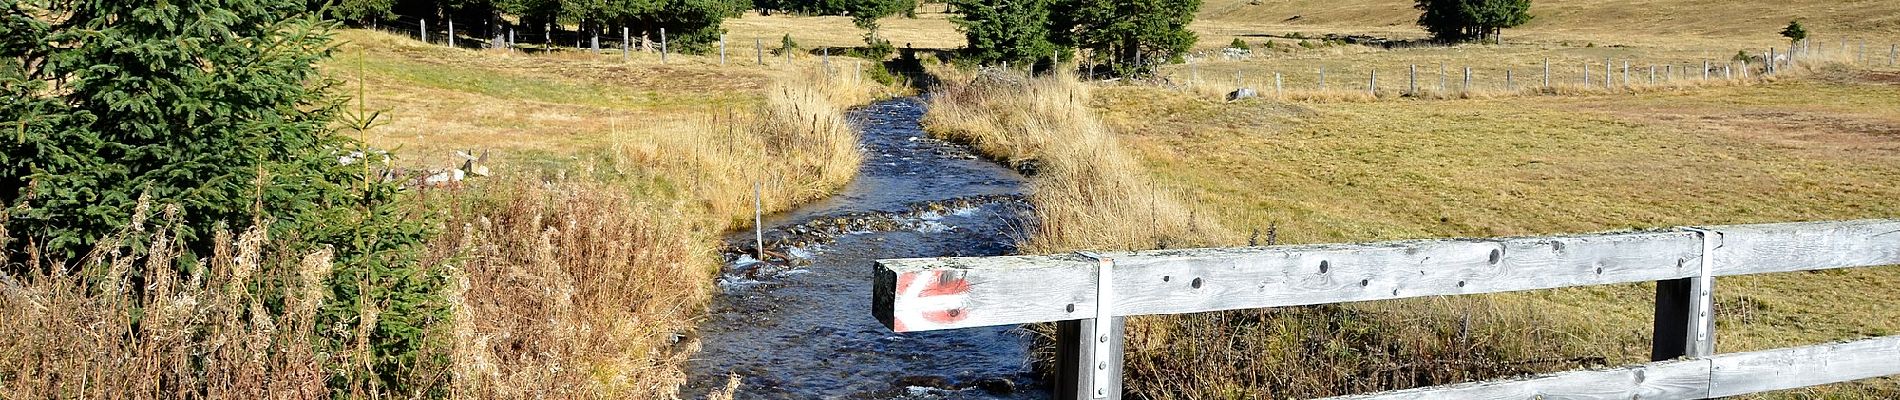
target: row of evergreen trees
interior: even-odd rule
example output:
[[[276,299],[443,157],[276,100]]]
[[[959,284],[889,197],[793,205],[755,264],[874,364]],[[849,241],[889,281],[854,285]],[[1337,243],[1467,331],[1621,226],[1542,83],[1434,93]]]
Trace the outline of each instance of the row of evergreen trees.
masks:
[[[479,22],[480,26],[466,26],[463,31],[479,37],[500,37],[513,27],[524,27],[536,31],[547,28],[576,27],[584,34],[617,37],[617,31],[627,27],[634,35],[656,38],[662,29],[666,30],[671,50],[694,53],[707,51],[723,32],[721,25],[724,19],[737,16],[749,9],[819,15],[850,15],[859,27],[868,31],[867,43],[888,53],[891,45],[877,36],[877,19],[911,11],[917,5],[914,0],[311,0],[313,8],[324,8],[329,16],[348,23],[369,26],[404,16],[432,19],[450,18],[464,23]]]
[[[1433,35],[1435,39],[1445,42],[1494,41],[1499,39],[1502,29],[1515,27],[1530,21],[1532,17],[1529,13],[1532,0],[1416,0],[1415,7],[1423,12],[1417,23]]]
[[[1197,38],[1188,28],[1201,4],[1200,0],[1027,0],[1005,1],[977,0],[950,0],[959,14],[954,20],[965,34],[968,43],[963,56],[972,61],[984,64],[1012,63],[1019,65],[1068,59],[1072,49],[1088,50],[1090,61],[1104,65],[1117,77],[1150,73],[1154,66],[1176,60],[1196,42]]]

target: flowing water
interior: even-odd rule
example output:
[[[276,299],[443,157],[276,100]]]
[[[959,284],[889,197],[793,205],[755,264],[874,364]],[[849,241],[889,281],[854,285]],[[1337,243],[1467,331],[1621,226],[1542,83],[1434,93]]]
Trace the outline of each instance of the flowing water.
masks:
[[[783,258],[768,255],[766,264],[754,259],[752,232],[732,236],[728,265],[720,279],[721,294],[700,330],[702,350],[689,364],[690,381],[684,395],[696,399],[723,385],[731,374],[742,379],[737,399],[1041,399],[1049,396],[1028,366],[1030,336],[1016,328],[1002,327],[896,334],[881,325],[870,315],[873,260],[887,258],[1004,255],[1015,251],[1013,236],[1030,210],[1024,201],[1024,177],[1010,169],[979,159],[966,147],[929,138],[918,125],[926,106],[915,97],[880,102],[851,112],[862,131],[861,150],[867,155],[856,180],[838,195],[767,220],[767,249]]]

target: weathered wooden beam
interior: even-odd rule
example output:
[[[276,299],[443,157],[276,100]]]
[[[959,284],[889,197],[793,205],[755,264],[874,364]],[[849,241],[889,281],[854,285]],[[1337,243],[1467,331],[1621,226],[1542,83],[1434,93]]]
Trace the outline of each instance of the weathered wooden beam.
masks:
[[[1494,400],[1517,399],[1692,399],[1732,396],[1813,386],[1900,374],[1900,342],[1900,335],[1837,343],[1718,355],[1709,358],[1658,362],[1604,370],[1574,371],[1521,378],[1430,387],[1330,398],[1326,400],[1443,399],[1479,399]]]
[[[1529,400],[1562,399],[1571,400],[1690,399],[1707,397],[1709,380],[1710,360],[1687,360],[1654,363],[1604,370],[1575,371],[1506,380],[1466,383],[1329,398],[1325,400],[1469,399],[1474,400]]]
[[[1114,316],[1166,314],[1499,292],[1680,279],[1698,276],[1702,242],[1695,233],[1683,231],[1645,231],[1544,237],[1427,240],[1361,244],[1334,244],[1102,253],[1118,261],[1113,277]],[[903,332],[1056,321],[1089,318],[1095,313],[1094,278],[1096,263],[1079,255],[1042,255],[1036,256],[878,260],[875,269],[873,314],[893,330]],[[1707,227],[1717,235],[1713,276],[1900,264],[1900,220],[1851,221]]]
[[[1721,397],[1805,387],[1900,374],[1900,336],[1882,337],[1830,344],[1721,355],[1710,358],[1711,364],[1709,397]]]

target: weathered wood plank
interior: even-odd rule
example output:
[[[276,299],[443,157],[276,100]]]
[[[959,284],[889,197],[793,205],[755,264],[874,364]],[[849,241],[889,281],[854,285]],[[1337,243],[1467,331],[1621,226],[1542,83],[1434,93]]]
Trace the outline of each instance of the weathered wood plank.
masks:
[[[1775,390],[1790,389],[1892,375],[1900,375],[1900,335],[1839,343],[1742,353],[1726,354],[1711,358],[1711,397],[1731,396]]]
[[[1180,313],[1514,291],[1678,279],[1698,276],[1702,242],[1690,231],[1651,231],[1543,237],[1439,240],[1104,253],[1117,261],[1112,278],[1116,316]],[[876,266],[873,315],[898,332],[1082,319],[1094,315],[1094,261],[1075,255],[1037,256],[879,260]],[[1877,265],[1900,264],[1900,220],[1855,221],[1710,227],[1722,240],[1715,253],[1714,276]]]
[[[1693,399],[1732,396],[1805,387],[1900,374],[1900,335],[1829,344],[1718,355],[1710,358],[1659,362],[1606,370],[1574,371],[1523,378],[1457,384],[1329,398],[1329,400],[1440,399]]]
[[[1685,360],[1654,363],[1606,370],[1575,371],[1524,378],[1494,381],[1467,383],[1330,398],[1326,400],[1469,399],[1474,400],[1556,400],[1698,399],[1707,397],[1709,378],[1709,360]]]

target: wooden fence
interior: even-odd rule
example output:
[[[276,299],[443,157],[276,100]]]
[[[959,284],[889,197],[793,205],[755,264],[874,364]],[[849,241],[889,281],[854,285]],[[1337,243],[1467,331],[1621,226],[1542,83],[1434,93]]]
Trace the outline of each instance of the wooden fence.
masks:
[[[897,259],[876,261],[873,310],[875,317],[897,333],[1060,321],[1057,399],[1120,398],[1121,317],[1501,292],[1657,281],[1652,359],[1659,362],[1607,370],[1575,371],[1536,377],[1434,387],[1347,397],[1357,399],[1440,398],[1526,399],[1549,398],[1604,399],[1708,398],[1817,385],[1900,373],[1900,336],[1744,353],[1714,355],[1713,293],[1715,277],[1900,264],[1900,219],[1718,226],[1669,230],[1538,237],[1435,240],[1001,257]]]

